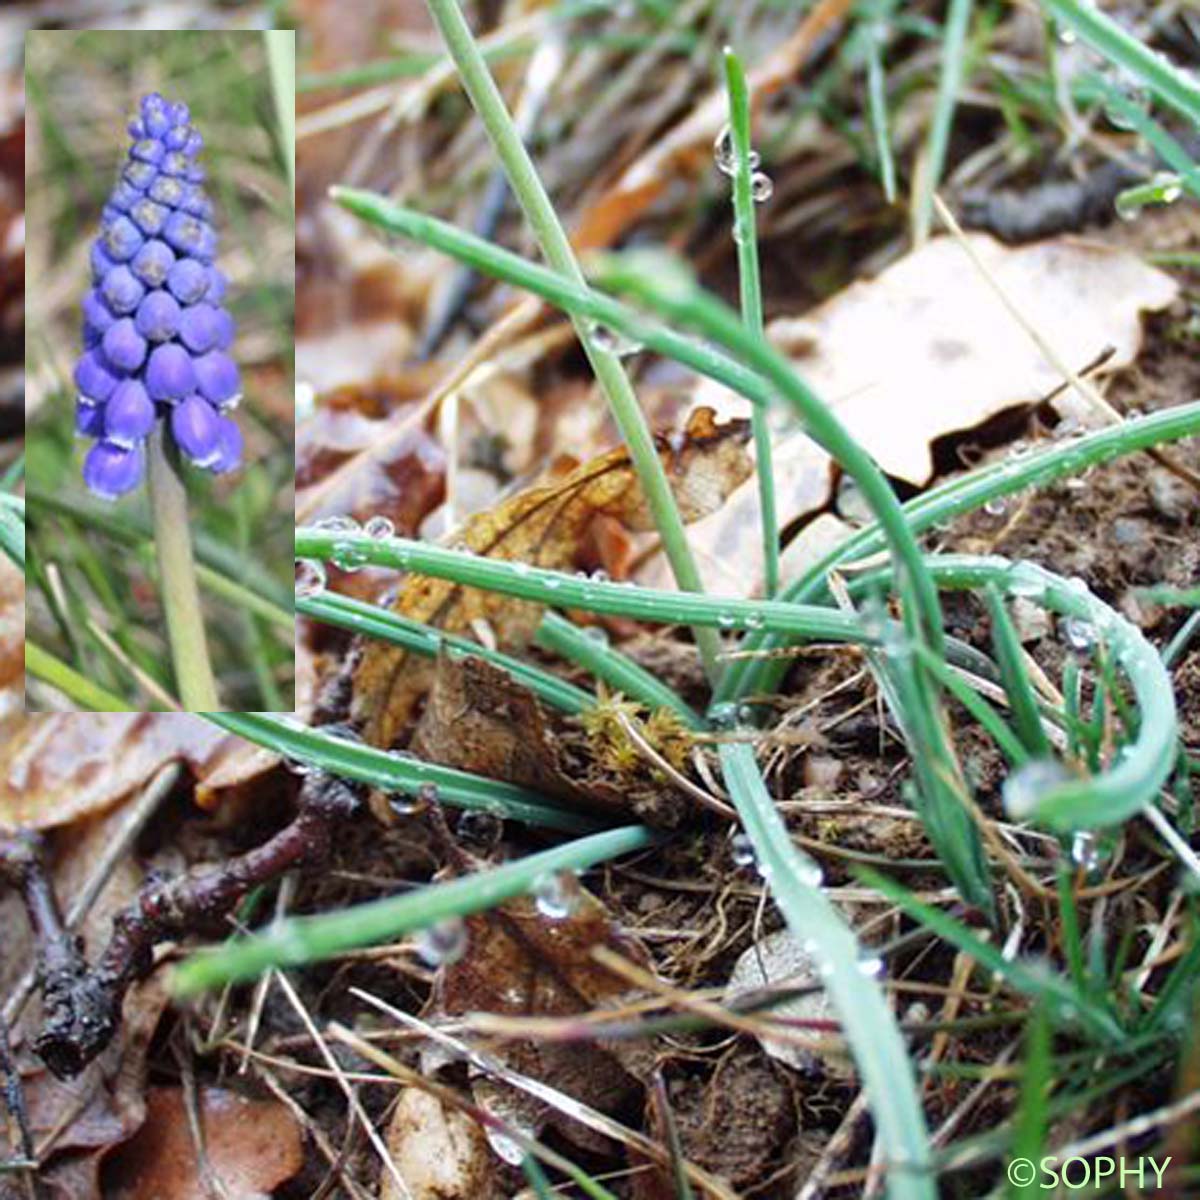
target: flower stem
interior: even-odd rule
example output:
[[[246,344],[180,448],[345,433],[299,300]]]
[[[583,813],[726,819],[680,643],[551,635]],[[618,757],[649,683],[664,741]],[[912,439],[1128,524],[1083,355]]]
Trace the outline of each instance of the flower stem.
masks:
[[[550,267],[578,287],[585,281],[570,242],[461,11],[458,0],[427,0],[428,9],[458,70],[461,83],[482,122],[507,175],[512,190]],[[682,591],[700,593],[704,589],[669,481],[631,383],[618,355],[601,346],[590,323],[572,316],[578,338],[625,443],[677,584]],[[720,674],[720,637],[714,630],[698,627],[693,632],[709,678],[715,682]]]
[[[206,643],[192,549],[186,492],[175,466],[169,458],[162,427],[159,423],[148,442],[150,496],[162,601],[178,690],[184,709],[195,712],[219,711],[220,707]]]

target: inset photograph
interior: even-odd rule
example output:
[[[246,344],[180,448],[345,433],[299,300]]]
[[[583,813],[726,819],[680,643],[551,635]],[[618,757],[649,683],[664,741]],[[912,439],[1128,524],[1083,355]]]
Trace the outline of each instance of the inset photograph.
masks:
[[[26,187],[30,200],[26,329],[26,707],[32,711],[293,711],[294,637],[290,571],[294,469],[293,424],[294,211],[292,190],[294,34],[250,32],[31,31],[25,37]]]

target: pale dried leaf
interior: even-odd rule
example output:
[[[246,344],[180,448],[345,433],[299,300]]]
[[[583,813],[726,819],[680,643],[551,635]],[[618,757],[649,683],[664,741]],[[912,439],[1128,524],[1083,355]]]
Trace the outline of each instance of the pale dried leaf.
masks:
[[[382,1171],[380,1200],[492,1200],[502,1194],[495,1179],[494,1162],[481,1127],[464,1114],[418,1088],[406,1087],[400,1093],[386,1133],[386,1144],[391,1158],[409,1191],[402,1195],[389,1171]]]
[[[788,930],[781,930],[767,935],[744,952],[735,965],[725,989],[725,1000],[767,988],[787,989],[819,985],[820,975],[816,962]],[[812,990],[797,998],[773,1006],[770,1011],[771,1017],[825,1023],[838,1021],[837,1011],[823,988],[816,986]],[[807,1070],[814,1062],[814,1053],[794,1040],[762,1036],[760,1043],[768,1055],[785,1064],[800,1070]],[[841,1077],[853,1076],[853,1066],[845,1057],[826,1054],[820,1059],[827,1069]],[[829,1040],[829,1033],[812,1034],[814,1040]]]
[[[934,238],[872,279],[853,283],[804,317],[797,370],[887,473],[920,486],[934,470],[929,444],[942,435],[971,429],[1006,409],[1034,403],[1064,381],[973,265],[963,247],[949,236]],[[1177,283],[1132,252],[1066,236],[1012,249],[984,234],[970,234],[969,243],[1008,297],[1067,365],[1079,370],[1109,345],[1115,349],[1103,368],[1111,372],[1133,363],[1141,343],[1140,313],[1165,308],[1177,295]],[[777,344],[794,340],[795,326],[783,320],[774,322],[767,333]],[[698,389],[696,403],[711,404],[718,386],[707,382]]]
[[[243,743],[200,717],[175,713],[92,713],[27,716],[0,748],[0,828],[49,829],[106,810],[149,781],[166,763],[181,760],[198,776],[213,771]]]

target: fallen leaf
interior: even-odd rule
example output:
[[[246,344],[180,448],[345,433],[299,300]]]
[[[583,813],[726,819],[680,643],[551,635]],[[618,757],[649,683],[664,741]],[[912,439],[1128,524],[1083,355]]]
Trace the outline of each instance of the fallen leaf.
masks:
[[[380,1200],[497,1200],[502,1193],[495,1178],[495,1165],[482,1129],[464,1113],[444,1105],[438,1099],[419,1088],[405,1087],[399,1094],[386,1134],[388,1152],[408,1190],[402,1194],[389,1171],[381,1171]]]
[[[208,1087],[199,1090],[198,1105],[206,1155],[212,1174],[220,1180],[224,1200],[258,1200],[293,1177],[304,1162],[302,1131],[289,1110],[277,1101],[256,1100],[222,1088]],[[156,1087],[148,1089],[146,1122],[138,1134],[111,1156],[105,1170],[105,1196],[112,1200],[210,1200],[211,1194],[203,1182],[181,1088]]]
[[[449,543],[486,556],[556,569],[572,569],[590,527],[599,516],[614,518],[632,531],[651,528],[651,518],[624,446],[582,465],[552,469],[548,478],[509,497],[494,509],[474,515],[449,539]],[[744,446],[750,435],[748,423],[738,419],[719,426],[708,408],[697,408],[682,434],[658,438],[659,453],[685,521],[693,521],[715,510],[752,469]],[[454,632],[470,631],[485,622],[499,645],[518,648],[530,639],[541,618],[541,606],[427,576],[410,576],[392,606],[408,617]],[[392,747],[408,725],[415,705],[432,681],[432,664],[415,659],[400,647],[367,641],[355,673],[352,717],[363,726],[364,738],[371,746]]]
[[[196,715],[173,713],[92,713],[27,716],[0,748],[0,828],[44,830],[104,811],[150,780],[161,767],[172,761],[181,760],[199,777],[212,772],[243,743]]]
[[[509,1016],[566,1016],[618,1005],[630,989],[627,982],[594,961],[592,949],[604,945],[645,968],[650,959],[642,944],[616,926],[603,903],[570,880],[572,911],[551,916],[542,911],[535,900],[525,896],[466,919],[467,951],[458,961],[440,968],[432,1001],[439,1013],[456,1016],[478,1011]],[[507,1040],[495,1052],[510,1068],[542,1081],[593,1108],[612,1114],[638,1093],[653,1052],[629,1043],[614,1043],[611,1048],[589,1042],[567,1043]],[[509,1118],[533,1132],[548,1119],[579,1144],[593,1148],[595,1135],[547,1110],[540,1101],[486,1078],[477,1080],[476,1097],[488,1109],[501,1105]]]
[[[800,319],[801,346],[796,369],[887,474],[922,486],[934,471],[930,444],[942,435],[969,430],[1006,409],[1035,403],[1063,380],[997,296],[953,237],[934,238],[871,279],[855,282]],[[1115,351],[1102,368],[1108,373],[1133,363],[1141,342],[1140,313],[1167,307],[1178,293],[1178,283],[1131,252],[1067,236],[1013,249],[984,234],[969,234],[970,245],[1014,305],[1067,364],[1079,369],[1108,345]],[[796,333],[795,323],[777,319],[767,333],[776,344],[787,343]],[[709,405],[722,389],[706,380],[697,391],[695,403]],[[782,524],[801,514],[781,510]]]
[[[443,651],[437,659],[432,685],[408,749],[419,758],[532,789],[580,808],[613,818],[633,817],[658,827],[676,827],[687,810],[683,796],[658,779],[643,781],[632,774],[619,778],[594,760],[599,740],[580,731],[552,730],[534,693],[505,670],[478,657]]]
[[[6,715],[8,709],[18,707],[24,675],[25,595],[24,575],[6,556],[0,555],[0,720]]]
[[[758,481],[755,475],[735,489],[723,506],[688,530],[688,540],[710,590],[723,595],[749,597],[763,595],[765,582]],[[829,499],[833,459],[802,432],[779,433],[772,455],[777,517],[780,529],[825,506]],[[667,590],[675,586],[673,574],[664,554],[659,550],[636,571],[639,584]],[[727,410],[748,417],[750,404],[733,399]]]
[[[103,1158],[137,1132],[146,1118],[145,1084],[147,1051],[169,998],[164,972],[157,972],[126,994],[119,1036],[85,1071],[69,1080],[57,1079],[40,1061],[22,1058],[18,1067],[34,1143],[41,1148],[40,1181],[55,1195],[71,1196],[72,1200],[98,1200],[109,1195],[99,1184]],[[0,1158],[16,1153],[0,1129]],[[0,1175],[0,1196],[6,1197]],[[12,1194],[23,1197],[23,1189]]]
[[[744,952],[737,961],[727,983],[724,997],[727,1003],[740,995],[766,988],[812,988],[801,996],[773,1006],[770,1017],[835,1025],[840,1021],[836,1010],[820,982],[820,973],[817,963],[788,930],[784,929],[767,935]],[[814,1046],[811,1050],[795,1040],[766,1037],[758,1038],[765,1052],[773,1058],[796,1069],[807,1071],[813,1064],[819,1042],[828,1042],[831,1036],[827,1029],[820,1029],[812,1035]],[[826,1053],[819,1059],[836,1078],[850,1079],[854,1073],[853,1063],[842,1055]]]

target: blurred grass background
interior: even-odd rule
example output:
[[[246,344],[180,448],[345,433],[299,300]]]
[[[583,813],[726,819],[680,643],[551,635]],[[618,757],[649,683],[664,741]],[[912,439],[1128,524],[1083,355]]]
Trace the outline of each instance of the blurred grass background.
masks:
[[[153,90],[187,102],[206,142],[202,157],[221,242],[218,263],[230,278],[229,301],[239,329],[234,351],[244,374],[245,396],[237,415],[248,443],[244,468],[227,479],[189,470],[188,477],[207,628],[223,705],[228,710],[291,711],[295,705],[292,612],[294,223],[287,154],[279,129],[265,40],[257,31],[31,31],[26,37],[27,160],[26,472],[29,547],[26,637],[140,710],[170,709],[173,688],[148,539],[149,515],[144,488],[114,505],[95,500],[84,490],[78,473],[85,443],[74,435],[72,371],[80,346],[79,302],[88,284],[88,254],[102,207],[127,150],[126,125],[141,94]],[[27,708],[40,710],[70,707],[61,693],[31,678],[27,682]]]

